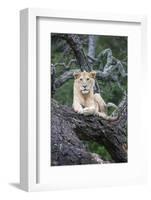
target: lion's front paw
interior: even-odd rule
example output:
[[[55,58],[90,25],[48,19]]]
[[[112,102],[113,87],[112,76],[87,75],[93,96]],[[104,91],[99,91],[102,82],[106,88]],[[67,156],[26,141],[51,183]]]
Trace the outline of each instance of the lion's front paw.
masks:
[[[79,114],[83,114],[83,110],[81,109],[82,110],[78,110],[77,113]]]
[[[92,115],[93,114],[89,108],[84,108],[83,110],[83,114],[86,116]]]
[[[79,114],[83,114],[83,109],[76,109],[75,112]]]

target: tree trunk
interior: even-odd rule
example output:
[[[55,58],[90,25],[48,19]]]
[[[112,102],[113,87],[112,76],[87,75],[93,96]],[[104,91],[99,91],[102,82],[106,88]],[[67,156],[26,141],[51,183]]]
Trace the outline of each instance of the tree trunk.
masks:
[[[124,103],[119,109],[120,116],[118,120],[113,122],[107,121],[95,116],[85,116],[75,113],[70,107],[59,105],[56,101],[52,99],[51,114],[51,166],[64,165],[71,165],[86,164],[90,164],[105,163],[101,158],[101,157],[96,154],[90,152],[84,143],[84,141],[94,141],[105,146],[111,155],[114,162],[127,162],[127,133],[123,127],[127,120],[123,120],[127,117],[127,102],[125,97]]]
[[[73,51],[75,55],[77,62],[77,63],[80,67],[81,71],[87,70],[85,71],[90,71],[92,70],[87,61],[87,59],[84,53],[82,44],[81,43],[79,36],[74,34],[58,34],[58,37],[60,37],[65,40],[66,40],[66,41]]]
[[[96,43],[96,36],[94,35],[89,35],[88,40],[88,57],[91,57],[93,60],[95,57]],[[90,58],[89,60],[90,64],[92,61]]]

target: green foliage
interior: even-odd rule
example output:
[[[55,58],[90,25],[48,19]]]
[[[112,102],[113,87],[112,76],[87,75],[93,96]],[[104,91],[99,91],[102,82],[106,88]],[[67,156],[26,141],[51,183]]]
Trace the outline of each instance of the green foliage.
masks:
[[[55,93],[54,98],[55,99],[61,104],[70,106],[72,105],[73,93],[73,80],[70,80],[67,82],[59,88],[57,90]]]
[[[88,149],[93,153],[96,153],[100,155],[103,160],[106,160],[111,161],[112,160],[111,156],[107,150],[103,145],[100,145],[95,142],[87,142]]]
[[[127,57],[127,37],[115,36],[98,36],[97,39],[97,43],[98,45],[96,47],[96,55],[97,55],[103,50],[109,48],[112,50],[113,56],[119,59],[120,60],[126,59]]]
[[[106,83],[105,81],[99,81],[99,85],[101,90],[101,95],[106,102],[111,102],[115,104],[116,105],[118,105],[120,102],[122,98],[123,94],[122,90],[120,90],[116,83],[110,82]]]

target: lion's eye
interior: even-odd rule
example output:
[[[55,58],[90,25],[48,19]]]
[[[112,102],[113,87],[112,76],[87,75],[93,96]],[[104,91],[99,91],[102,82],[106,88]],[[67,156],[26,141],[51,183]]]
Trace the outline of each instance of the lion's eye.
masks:
[[[89,80],[89,78],[86,79]]]
[[[84,79],[80,78],[80,82],[81,81]]]

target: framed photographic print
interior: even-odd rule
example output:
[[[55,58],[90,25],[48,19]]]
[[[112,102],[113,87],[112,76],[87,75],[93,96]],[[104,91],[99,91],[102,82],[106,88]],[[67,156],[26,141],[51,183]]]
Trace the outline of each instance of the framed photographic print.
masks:
[[[141,92],[145,88],[144,73],[146,66],[146,18],[143,16],[133,16],[113,15],[97,13],[55,11],[46,9],[25,9],[20,12],[20,40],[21,48],[20,59],[21,63],[20,74],[20,137],[20,182],[22,189],[29,191],[48,190],[55,189],[108,186],[111,185],[122,185],[142,183],[146,181],[147,172],[146,171],[145,134],[142,113],[142,97]]]

